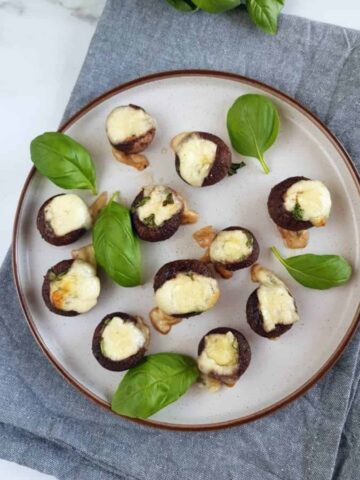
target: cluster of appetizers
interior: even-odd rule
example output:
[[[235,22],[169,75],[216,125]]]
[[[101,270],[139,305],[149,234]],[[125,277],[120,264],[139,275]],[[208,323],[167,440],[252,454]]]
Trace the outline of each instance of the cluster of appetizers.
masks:
[[[251,279],[259,285],[248,298],[246,309],[247,321],[252,330],[262,337],[272,339],[283,335],[299,318],[295,300],[284,283],[273,273],[256,263],[259,256],[259,244],[253,233],[242,226],[231,226],[219,231],[208,225],[195,233],[194,238],[206,252],[201,260],[193,259],[173,261],[162,266],[155,275],[153,284],[156,306],[150,313],[151,323],[158,332],[166,335],[181,319],[199,315],[213,308],[221,295],[215,272],[224,278],[231,278],[234,271],[251,267]],[[268,210],[270,215],[289,248],[303,248],[308,240],[307,229],[325,225],[330,213],[331,205],[330,193],[323,183],[303,177],[292,177],[281,182],[271,190],[268,201]],[[92,247],[88,246],[75,252],[72,259],[64,260],[51,267],[45,276],[42,289],[43,300],[51,311],[59,315],[72,316],[87,312],[96,305],[100,292],[100,281],[97,275]],[[198,215],[189,209],[181,195],[167,185],[149,185],[143,187],[132,203],[130,212],[133,228],[140,239],[150,242],[163,241],[173,236],[182,224],[196,223]],[[94,356],[103,367],[116,372],[134,367],[144,356],[150,343],[150,330],[141,317],[121,312],[115,312],[105,316],[94,332],[92,347]],[[175,154],[175,167],[178,174],[187,184],[197,187],[213,185],[223,179],[228,173],[232,163],[230,150],[222,140],[213,134],[202,132],[186,132],[178,135],[170,142]],[[250,346],[242,333],[230,327],[220,327],[210,331],[201,339],[198,349],[198,366],[202,376],[202,381],[209,389],[216,390],[223,384],[232,387],[249,366],[251,355]],[[48,199],[40,208],[36,224],[44,240],[55,246],[72,244],[91,228],[101,207],[106,204],[107,198],[102,195],[90,207],[76,194],[60,194]],[[107,118],[106,129],[115,157],[123,162],[141,169],[147,166],[147,159],[141,154],[154,139],[156,128],[155,120],[141,107],[129,105],[115,108]]]

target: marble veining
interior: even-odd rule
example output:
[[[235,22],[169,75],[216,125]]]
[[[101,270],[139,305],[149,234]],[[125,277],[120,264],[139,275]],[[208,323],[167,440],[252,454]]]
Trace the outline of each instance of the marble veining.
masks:
[[[105,4],[105,0],[46,0],[50,3],[61,6],[70,11],[72,15],[81,20],[87,21],[91,23],[95,23],[100,16],[102,11]]]
[[[9,0],[7,1],[0,1],[0,9],[13,11],[14,12],[20,15],[24,14],[25,9],[24,5],[21,1],[13,0]]]

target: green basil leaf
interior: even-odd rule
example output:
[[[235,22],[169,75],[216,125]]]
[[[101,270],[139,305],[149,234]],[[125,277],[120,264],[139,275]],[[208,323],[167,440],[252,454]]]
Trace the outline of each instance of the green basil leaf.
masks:
[[[86,189],[91,190],[93,194],[96,194],[96,174],[94,164],[90,154],[87,149],[67,135],[59,132],[47,132],[35,138],[30,144],[31,159],[38,171],[58,186],[65,189]]]
[[[97,263],[103,268],[110,278],[120,285],[126,287],[131,287],[139,285],[141,281],[141,258],[140,247],[138,239],[133,232],[130,216],[128,209],[116,202],[113,196],[107,206],[103,208],[93,228],[93,244]]]
[[[192,0],[195,5],[201,9],[209,13],[219,13],[227,11],[235,8],[243,2],[240,0]]]
[[[231,142],[235,150],[242,155],[257,158],[260,162],[265,173],[269,173],[270,170],[264,159],[263,154],[272,146],[276,139],[279,131],[280,123],[279,115],[275,106],[267,97],[257,94],[247,94],[239,97],[229,109],[227,117],[227,127]]]
[[[199,373],[195,359],[188,356],[174,353],[159,353],[147,356],[137,365],[128,371],[122,380],[113,396],[111,408],[116,413],[130,417],[143,418],[147,418],[175,401],[186,392],[191,385],[197,381]]]
[[[335,255],[325,255],[305,254],[286,258],[282,257],[279,251],[273,246],[271,250],[278,260],[282,263],[293,278],[299,283],[306,287],[320,290],[327,289],[341,285],[345,283],[350,279],[352,272],[352,268],[348,262],[341,256]]]
[[[188,12],[196,11],[198,9],[191,0],[166,0],[169,4],[179,11]]]
[[[277,33],[277,23],[279,14],[283,7],[286,0],[247,0],[246,4],[248,12],[254,23],[261,29],[267,33],[273,35]]]

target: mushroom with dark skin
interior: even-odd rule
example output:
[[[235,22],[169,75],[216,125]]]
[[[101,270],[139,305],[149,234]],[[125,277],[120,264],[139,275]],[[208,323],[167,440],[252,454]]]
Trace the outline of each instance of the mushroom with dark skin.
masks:
[[[123,371],[133,367],[141,361],[145,354],[148,348],[150,340],[150,330],[141,317],[131,315],[121,312],[115,312],[105,316],[96,328],[94,332],[92,343],[92,350],[95,357],[100,364],[105,368],[112,371]]]
[[[227,176],[232,162],[232,156],[229,148],[218,136],[205,132],[185,132],[178,135],[172,139],[171,146],[175,154],[175,167],[180,178],[190,185],[197,187],[203,187],[212,185],[217,183]]]
[[[231,387],[235,384],[248,367],[251,359],[251,353],[250,346],[244,335],[237,330],[229,327],[219,327],[210,331],[201,339],[198,349],[198,367],[201,373],[201,380],[203,384],[212,391],[216,391],[220,388],[222,384]]]
[[[254,264],[251,269],[251,277],[254,282],[259,282],[260,286],[252,292],[247,301],[246,310],[247,320],[251,328],[259,335],[266,338],[273,339],[277,338],[287,332],[299,318],[296,303],[286,286],[276,275],[258,264]]]

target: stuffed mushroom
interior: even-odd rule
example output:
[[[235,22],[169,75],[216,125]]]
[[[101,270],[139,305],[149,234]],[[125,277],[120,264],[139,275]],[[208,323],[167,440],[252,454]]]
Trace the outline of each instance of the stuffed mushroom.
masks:
[[[92,225],[92,221],[91,214],[87,205],[77,194],[60,194],[52,197],[45,202],[41,207],[38,213],[37,220],[37,227],[44,240],[53,245],[60,246],[72,243],[79,239]]]
[[[198,367],[201,373],[201,382],[211,390],[215,391],[219,389],[222,384],[232,387],[249,366],[251,358],[251,352],[249,344],[245,338],[238,330],[228,327],[219,327],[208,332],[201,340],[198,347]]]
[[[57,314],[67,316],[74,316],[89,311],[96,305],[100,292],[100,281],[96,274],[96,270],[94,266],[80,259],[73,259],[62,261],[50,268],[44,278],[42,289],[42,293],[43,299],[49,310]]]
[[[169,329],[165,327],[177,322],[181,319],[198,315],[214,307],[218,300],[220,295],[218,284],[212,272],[207,265],[198,260],[178,260],[165,264],[156,274],[154,280],[154,285],[155,297],[157,308],[152,311],[150,315],[151,320],[155,328],[162,333],[168,333]]]
[[[212,134],[204,132],[190,132],[177,135],[172,141],[171,145],[175,153],[175,163],[176,171],[183,180],[190,185],[198,187],[210,186],[220,181],[228,174],[232,161],[231,152],[228,146],[218,137]]]
[[[321,181],[315,180],[311,180],[305,177],[298,176],[286,179],[278,184],[271,190],[268,201],[268,210],[271,218],[277,225],[283,229],[294,231],[306,230],[314,226],[319,227],[325,225],[329,217],[332,203],[330,193],[326,186]]]
[[[272,272],[257,264],[252,267],[251,272],[252,280],[261,284],[250,296],[247,302],[246,309],[247,320],[251,328],[259,335],[271,339],[276,338],[288,331],[299,318],[296,303],[285,284]]]
[[[182,222],[182,218],[184,211],[184,202],[180,195],[170,188],[165,186],[157,185],[151,185],[143,188],[133,201],[131,208],[131,215],[133,227],[137,234],[142,240],[153,242],[166,240],[175,234]]]
[[[121,312],[115,312],[105,316],[95,330],[92,343],[92,350],[95,357],[100,364],[105,368],[112,371],[123,371],[133,367],[142,360],[145,354],[149,345],[150,337],[150,330],[140,317]]]

